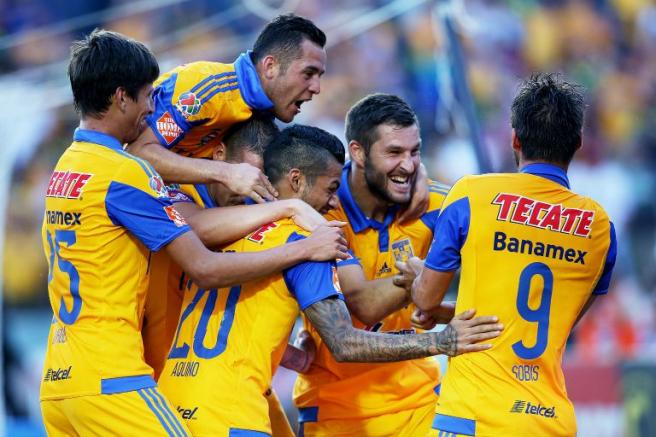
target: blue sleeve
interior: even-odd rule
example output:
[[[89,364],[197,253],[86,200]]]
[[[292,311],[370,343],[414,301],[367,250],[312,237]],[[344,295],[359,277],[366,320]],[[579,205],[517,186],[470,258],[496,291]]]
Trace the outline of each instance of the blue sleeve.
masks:
[[[606,294],[608,291],[612,274],[616,260],[617,252],[617,245],[615,229],[612,221],[610,224],[610,243],[603,272],[592,293],[596,295]]]
[[[432,211],[427,212],[421,216],[421,220],[434,234],[436,224],[441,210],[437,209]]]
[[[349,248],[347,251],[348,252],[349,258],[342,260],[340,259],[336,260],[336,266],[337,268],[342,267],[349,265],[361,265],[361,264],[359,260]]]
[[[177,74],[173,74],[159,85],[155,89],[153,93],[154,108],[154,112],[147,117],[147,122],[163,147],[170,149],[178,143],[193,126],[189,123],[175,106],[173,99]]]
[[[312,262],[308,261],[296,265],[284,271],[283,274],[287,287],[294,296],[299,304],[302,311],[317,302],[327,298],[336,297],[343,298],[341,292],[335,287],[334,278],[337,272],[333,272],[334,267],[333,263],[327,262]],[[290,237],[287,242],[297,241],[306,237],[293,233]]]
[[[460,267],[461,261],[460,251],[466,241],[468,234],[470,219],[470,207],[468,197],[464,197],[444,207],[435,224],[434,237],[432,244],[425,262],[425,266],[437,271],[451,271],[456,270]]]
[[[105,205],[108,215],[114,224],[124,226],[152,251],[157,251],[164,246],[182,234],[191,230],[183,219],[177,212],[169,199],[151,195],[133,186],[114,181],[110,185],[105,200]]]

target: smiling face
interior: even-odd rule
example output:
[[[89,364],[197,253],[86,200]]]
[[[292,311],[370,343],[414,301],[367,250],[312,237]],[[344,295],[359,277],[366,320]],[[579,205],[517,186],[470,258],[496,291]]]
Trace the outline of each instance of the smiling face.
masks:
[[[310,184],[305,176],[302,181],[302,186],[300,190],[300,199],[306,202],[316,210],[323,215],[336,208],[338,203],[337,191],[340,185],[342,165],[334,159],[327,167],[326,171],[319,175],[318,174]]]
[[[137,139],[139,136],[147,127],[146,117],[154,112],[154,105],[152,95],[153,91],[153,87],[150,82],[139,90],[136,101],[124,94],[125,104],[124,118],[126,127],[124,131],[125,135],[123,139],[123,143],[129,143]]]
[[[411,189],[418,169],[420,165],[420,149],[421,143],[418,126],[414,124],[407,127],[398,127],[388,124],[384,124],[377,127],[377,140],[372,144],[364,164],[364,174],[367,185],[372,194],[390,203],[405,204],[411,200]]]
[[[280,63],[274,60],[270,60],[271,64],[265,64],[265,75],[266,79],[263,85],[266,93],[274,104],[273,112],[276,118],[286,123],[291,122],[300,111],[303,103],[312,99],[314,95],[320,93],[320,78],[325,71],[326,61],[326,53],[325,49],[306,39],[301,44],[301,53],[299,57],[291,61],[283,71]]]

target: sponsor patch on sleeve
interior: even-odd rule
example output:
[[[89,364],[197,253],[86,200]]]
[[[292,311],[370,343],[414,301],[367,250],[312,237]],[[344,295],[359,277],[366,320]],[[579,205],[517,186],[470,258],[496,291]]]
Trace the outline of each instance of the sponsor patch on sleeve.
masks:
[[[176,139],[178,139],[183,132],[174,119],[167,110],[157,121],[156,124],[157,130],[160,134],[165,140],[168,145],[172,144]]]
[[[168,206],[164,207],[164,210],[169,218],[177,227],[181,227],[187,224],[187,223],[182,215],[177,211],[173,205]]]

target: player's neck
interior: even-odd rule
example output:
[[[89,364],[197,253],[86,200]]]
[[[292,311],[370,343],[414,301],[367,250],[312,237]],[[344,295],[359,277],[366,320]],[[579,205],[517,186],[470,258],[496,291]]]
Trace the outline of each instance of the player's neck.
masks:
[[[386,200],[380,198],[371,192],[366,182],[363,171],[358,171],[359,169],[353,165],[348,182],[350,191],[356,203],[365,216],[383,223],[390,205]]]
[[[115,123],[109,120],[105,117],[99,119],[90,117],[85,118],[80,120],[79,128],[92,131],[100,132],[113,137],[120,141],[118,142],[124,143],[123,137],[123,133],[124,129],[122,129]]]
[[[533,164],[547,164],[555,166],[562,169],[566,174],[568,170],[568,165],[566,164],[552,162],[536,160],[527,160],[520,158],[518,165],[518,171],[521,171],[523,169],[527,166]]]

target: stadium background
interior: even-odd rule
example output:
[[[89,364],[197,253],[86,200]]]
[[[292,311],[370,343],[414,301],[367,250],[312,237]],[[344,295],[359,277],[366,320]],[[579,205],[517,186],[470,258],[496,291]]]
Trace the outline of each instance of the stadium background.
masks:
[[[250,46],[266,21],[281,11],[293,11],[312,19],[329,35],[328,67],[320,93],[295,121],[319,126],[343,137],[343,118],[350,105],[369,92],[395,92],[408,100],[421,118],[424,160],[432,177],[451,184],[464,174],[480,171],[473,144],[479,144],[493,171],[514,171],[510,148],[509,107],[518,79],[534,71],[559,71],[586,87],[588,106],[583,148],[569,170],[573,189],[599,200],[616,223],[620,250],[610,293],[596,302],[571,339],[564,359],[570,394],[576,403],[581,436],[656,436],[656,351],[654,299],[656,288],[656,130],[656,6],[652,0],[494,0],[440,1],[414,0],[391,1],[373,0],[159,0],[0,0],[0,133],[0,222],[2,251],[2,353],[5,414],[0,413],[0,431],[12,436],[43,436],[37,399],[44,349],[51,314],[46,291],[47,266],[40,240],[44,188],[55,161],[69,143],[76,121],[65,71],[70,42],[98,26],[115,30],[148,43],[158,57],[162,71],[191,60],[231,61]],[[281,397],[288,398],[293,375],[285,372],[275,378]],[[454,33],[445,25],[450,20]]]

